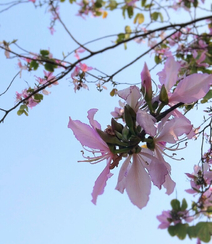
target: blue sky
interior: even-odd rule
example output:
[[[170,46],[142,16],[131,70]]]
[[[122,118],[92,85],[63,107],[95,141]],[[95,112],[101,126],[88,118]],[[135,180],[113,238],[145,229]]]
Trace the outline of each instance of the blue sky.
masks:
[[[104,162],[93,165],[86,163],[77,163],[82,157],[80,144],[74,137],[71,130],[67,128],[69,116],[87,123],[87,111],[91,108],[99,109],[96,118],[104,129],[110,122],[111,117],[110,113],[118,103],[119,99],[110,97],[109,93],[112,88],[108,83],[108,90],[98,93],[94,85],[89,84],[89,91],[85,90],[74,93],[73,85],[65,77],[58,86],[50,88],[51,94],[45,97],[41,104],[30,110],[29,116],[17,116],[16,111],[11,112],[0,127],[1,138],[0,171],[0,244],[71,244],[97,244],[158,243],[173,244],[181,242],[175,237],[170,237],[166,230],[157,229],[159,223],[156,217],[164,210],[170,209],[170,200],[176,197],[180,200],[186,196],[184,189],[189,188],[189,183],[184,174],[186,172],[192,172],[193,164],[199,160],[200,152],[198,141],[189,143],[187,150],[178,154],[178,158],[185,157],[183,161],[169,161],[172,167],[172,178],[178,184],[172,196],[167,196],[164,191],[152,186],[150,201],[144,209],[140,210],[131,203],[126,194],[120,194],[115,188],[119,169],[114,170],[114,176],[109,180],[104,194],[98,198],[96,206],[91,203],[91,192],[96,179],[105,166]],[[62,58],[62,51],[66,53],[75,49],[76,46],[58,22],[55,27],[56,31],[52,37],[48,30],[50,16],[44,8],[34,9],[33,3],[26,3],[16,7],[0,14],[0,26],[1,40],[11,41],[17,39],[20,46],[35,53],[42,49],[49,49],[55,57]],[[75,16],[77,8],[66,2],[60,9],[63,20],[76,38],[83,43],[101,36],[120,32],[129,21],[122,22],[118,12],[113,14],[105,20],[92,18],[85,20]],[[125,64],[135,58],[138,52],[142,51],[142,45],[132,43],[126,52],[122,46],[92,59],[87,64],[110,74],[120,68]],[[17,78],[9,91],[4,97],[0,97],[0,107],[9,108],[15,104],[15,93],[27,87],[27,83],[34,85],[35,76],[42,76],[43,72],[41,68],[37,73],[29,73],[23,71],[21,78]],[[148,56],[134,65],[115,77],[118,82],[134,84],[140,81],[140,74],[145,60],[150,68],[154,65],[153,56]],[[17,59],[6,60],[1,50],[1,62],[0,71],[1,75],[0,92],[6,89],[7,85],[18,71]],[[111,38],[89,45],[92,50],[111,43],[115,38]],[[196,125],[202,121],[202,116],[196,116],[196,110],[192,115]],[[157,70],[153,70],[152,76],[156,80]],[[75,60],[73,56],[69,59],[70,63]],[[185,243],[196,243],[187,239]],[[122,85],[119,89],[126,87]],[[162,69],[162,65],[158,70]]]

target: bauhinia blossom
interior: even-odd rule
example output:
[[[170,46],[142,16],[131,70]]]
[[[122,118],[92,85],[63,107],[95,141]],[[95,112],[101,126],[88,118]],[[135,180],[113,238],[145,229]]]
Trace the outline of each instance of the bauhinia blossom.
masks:
[[[164,85],[169,95],[169,103],[174,104],[179,102],[186,103],[192,103],[202,98],[206,95],[209,90],[212,83],[212,75],[204,74],[193,74],[186,77],[181,80],[178,77],[178,73],[180,69],[180,64],[174,60],[174,57],[169,57],[166,62],[163,70],[160,72],[158,74],[161,85]],[[170,91],[173,86],[176,85],[177,81],[179,81],[179,83],[173,93]]]

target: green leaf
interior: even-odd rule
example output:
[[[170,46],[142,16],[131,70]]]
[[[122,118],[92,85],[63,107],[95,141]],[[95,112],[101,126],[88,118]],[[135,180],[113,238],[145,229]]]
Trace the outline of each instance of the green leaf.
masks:
[[[43,100],[43,95],[38,93],[34,95],[34,99],[39,102],[42,100]]]
[[[102,1],[101,0],[97,0],[94,5],[95,5],[96,8],[101,8],[102,6]]]
[[[183,224],[179,223],[173,226],[169,226],[168,231],[171,236],[173,236],[177,235],[180,240],[181,240],[185,239],[187,232],[187,230],[188,224]]]
[[[207,243],[210,241],[212,233],[212,223],[208,222],[200,222],[196,225],[197,237],[199,237],[199,239]]]
[[[210,207],[207,207],[207,213],[210,213],[211,215],[212,211],[212,206],[208,206]]]
[[[49,51],[47,50],[40,50],[40,54],[45,57],[49,55]]]
[[[69,0],[69,1],[71,4],[77,0]]]
[[[156,54],[154,59],[156,64],[158,64],[162,61],[161,60],[160,56],[157,55]]]
[[[99,11],[95,11],[95,15],[97,16],[101,16],[102,14],[103,13]]]
[[[174,198],[171,202],[172,209],[178,211],[180,211],[180,204],[179,200],[175,199]]]
[[[141,13],[137,13],[137,14],[134,19],[134,23],[135,25],[137,21],[139,23],[137,24],[142,24],[144,21],[144,15]]]
[[[109,6],[108,4],[106,8],[110,8],[110,10],[112,10],[116,9],[118,5],[116,1],[114,0],[110,0]]]
[[[146,3],[147,0],[142,0],[141,2],[141,6],[144,7]]]
[[[177,227],[177,235],[180,240],[181,240],[185,239],[187,232],[187,230],[188,224],[180,224],[180,223],[176,225]]]
[[[19,116],[23,114],[24,112],[24,110],[18,110],[17,113]]]
[[[54,68],[58,67],[54,64],[48,63],[47,62],[44,66],[47,71],[54,72]]]
[[[23,112],[27,117],[28,115],[28,114],[24,109]]]
[[[156,21],[158,19],[159,15],[159,13],[157,12],[153,12],[151,15],[151,19]]]
[[[188,207],[187,203],[185,199],[182,200],[181,211],[187,210],[185,209]]]
[[[134,13],[132,5],[131,7],[130,5],[127,9],[128,17],[131,18],[132,18],[132,17]]]
[[[110,95],[110,96],[114,97],[112,96],[116,95],[117,89],[115,88],[111,90]]]
[[[39,68],[39,63],[38,65],[37,61],[33,60],[30,62],[30,68],[35,69],[33,70],[37,70],[38,66]]]
[[[65,2],[65,0],[60,0],[60,2]]]
[[[28,109],[27,105],[21,105],[20,108],[20,110],[24,110],[28,111]]]
[[[163,16],[161,12],[158,13],[161,21],[162,23],[164,19],[163,20]]]
[[[125,34],[124,33],[120,33],[119,35],[118,33],[118,40],[117,38],[116,43],[123,42],[121,41],[125,40]]]
[[[190,239],[198,237],[197,236],[196,226],[189,226],[187,229],[187,233]]]
[[[155,5],[153,4],[149,4],[145,5],[146,6],[144,7],[149,9],[153,6]]]
[[[194,0],[193,2],[193,6],[196,8],[198,5],[198,0]]]
[[[132,32],[130,26],[125,26],[125,32],[127,33],[131,33]]]

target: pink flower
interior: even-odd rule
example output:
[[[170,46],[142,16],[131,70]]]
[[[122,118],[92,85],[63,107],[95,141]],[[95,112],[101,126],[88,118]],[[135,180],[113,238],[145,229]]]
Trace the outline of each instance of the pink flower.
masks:
[[[82,53],[86,50],[83,48],[79,48],[75,50],[75,55],[74,56],[79,60],[80,59],[79,54],[80,53]]]
[[[192,174],[188,173],[185,174],[190,178],[190,181],[191,189],[184,190],[188,193],[193,194],[197,193],[200,188],[204,186],[205,187],[210,184],[211,184],[212,180],[212,171],[210,171],[209,165],[206,163],[204,163],[203,166],[203,170],[202,172],[202,167],[195,165],[194,167],[194,171]]]
[[[87,147],[92,149],[88,151],[91,152],[95,155],[100,154],[99,156],[89,157],[85,157],[85,160],[78,162],[88,162],[93,163],[91,162],[97,163],[102,161],[106,159],[107,161],[106,167],[104,169],[97,179],[94,186],[92,194],[92,201],[95,205],[96,203],[97,197],[104,192],[104,190],[107,181],[112,175],[110,172],[110,166],[111,162],[115,157],[115,156],[110,150],[108,146],[101,138],[97,132],[96,129],[101,129],[101,127],[99,123],[95,120],[94,121],[94,116],[97,111],[97,109],[92,109],[88,111],[88,116],[87,116],[91,126],[85,124],[78,120],[73,120],[69,118],[68,128],[70,128],[73,132],[77,140],[81,143],[83,147]]]
[[[35,0],[29,0],[27,1],[35,3],[37,1]]]
[[[169,227],[171,223],[168,219],[171,219],[172,218],[170,212],[172,211],[163,211],[162,214],[157,216],[157,219],[161,222],[159,226],[158,227],[158,228],[163,229],[165,229]]]
[[[188,211],[179,211],[173,210],[169,211],[169,210],[167,211],[163,211],[162,214],[157,216],[157,219],[161,222],[158,228],[163,229],[169,228],[168,227],[172,224],[170,223],[174,223],[174,225],[178,223],[182,223],[182,220],[186,221],[184,222],[189,222],[193,221],[193,217],[189,216]]]
[[[93,69],[92,67],[89,67],[85,64],[80,63],[79,65],[81,70],[84,72],[86,72]]]
[[[48,27],[48,28],[50,31],[51,35],[53,35],[56,30],[55,31],[54,27]]]
[[[195,102],[205,96],[209,90],[212,82],[212,75],[205,74],[201,74],[197,73],[199,74],[193,74],[186,77],[180,81],[173,93],[169,93],[169,101],[172,105],[173,104],[180,102],[187,103],[191,103]],[[165,86],[165,87],[168,93],[169,92],[171,88],[175,85],[178,80],[178,73],[180,68],[180,64],[174,60],[174,57],[169,57],[166,62],[163,71],[159,72],[158,74],[160,83]]]
[[[140,101],[141,95],[139,88],[135,86],[129,86],[131,87],[118,91],[118,96],[125,100],[128,105],[129,105],[136,113],[143,102],[141,99]]]

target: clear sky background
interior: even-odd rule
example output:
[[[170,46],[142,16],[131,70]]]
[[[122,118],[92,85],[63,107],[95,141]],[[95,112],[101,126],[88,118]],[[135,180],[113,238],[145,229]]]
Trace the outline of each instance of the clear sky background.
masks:
[[[166,230],[158,230],[159,221],[155,218],[164,210],[170,209],[170,200],[177,197],[180,201],[185,197],[190,200],[189,196],[183,191],[190,186],[184,172],[193,172],[193,165],[199,161],[200,155],[200,141],[189,142],[187,149],[179,153],[178,158],[184,157],[186,160],[178,161],[167,159],[172,167],[172,178],[178,184],[172,196],[167,196],[164,191],[152,186],[150,200],[147,206],[140,210],[130,202],[126,193],[122,194],[115,190],[119,168],[114,169],[114,175],[108,182],[103,195],[98,198],[96,206],[91,203],[91,194],[94,182],[105,166],[105,162],[93,165],[86,163],[76,163],[83,158],[81,154],[82,147],[67,127],[69,116],[87,123],[87,111],[92,108],[99,109],[96,118],[104,129],[110,122],[111,117],[110,113],[118,103],[119,99],[110,97],[111,85],[107,85],[108,89],[100,93],[96,90],[95,85],[89,84],[89,91],[84,90],[74,93],[74,87],[67,78],[59,81],[59,85],[48,89],[52,93],[37,106],[29,111],[29,116],[18,116],[15,111],[11,112],[0,127],[0,144],[1,148],[0,157],[0,244],[120,244],[145,244],[156,243],[173,244],[182,242],[176,237],[170,237]],[[47,28],[50,22],[50,15],[47,8],[35,8],[31,2],[17,6],[0,14],[0,41],[18,39],[18,44],[27,50],[38,53],[40,49],[50,49],[54,57],[62,58],[62,51],[66,53],[73,50],[77,47],[57,21],[55,28],[57,32],[52,36]],[[121,12],[115,11],[105,20],[93,18],[84,19],[75,16],[78,8],[67,3],[61,4],[60,13],[65,23],[76,39],[82,43],[105,35],[118,33],[123,30],[125,25],[131,23],[129,20],[122,21]],[[111,74],[136,57],[144,49],[142,45],[131,42],[125,52],[123,46],[93,58],[86,63],[90,66],[98,68],[107,74]],[[5,96],[0,97],[0,107],[8,109],[15,104],[15,91],[21,92],[27,86],[27,82],[33,86],[36,76],[43,76],[43,71],[41,67],[37,73],[23,71],[21,78],[17,78]],[[115,77],[115,81],[132,84],[140,82],[140,73],[146,60],[150,69],[154,64],[154,55],[147,55],[143,60],[139,60],[136,64]],[[19,70],[16,59],[5,59],[4,52],[0,51],[1,59],[0,72],[1,76],[0,87],[0,93],[5,90],[11,80]],[[90,44],[89,48],[95,50],[105,45],[109,45],[116,39],[111,37],[98,43]],[[199,125],[203,117],[193,110],[192,117],[194,125]],[[160,66],[152,72],[153,79],[157,80],[156,73],[164,67]],[[183,243],[196,243],[187,238]],[[76,61],[72,54],[69,59],[70,62]],[[118,89],[123,89],[127,85],[121,85]],[[0,3],[7,2],[0,0]],[[181,17],[182,12],[178,12]]]

